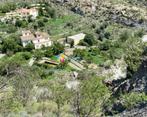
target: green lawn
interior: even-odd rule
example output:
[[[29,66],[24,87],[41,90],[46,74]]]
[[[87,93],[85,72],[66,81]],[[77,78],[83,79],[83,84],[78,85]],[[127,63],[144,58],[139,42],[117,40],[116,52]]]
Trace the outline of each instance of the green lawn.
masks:
[[[57,39],[65,37],[79,32],[84,29],[84,30],[88,28],[85,28],[85,26],[88,26],[84,24],[86,23],[82,23],[78,22],[80,21],[80,16],[76,15],[67,15],[65,16],[60,17],[62,18],[52,19],[48,19],[50,20],[46,23],[46,27],[45,28],[50,30],[50,34],[53,40],[57,40]],[[67,24],[71,25],[72,26],[67,26]]]
[[[1,13],[0,11],[0,16],[4,16],[5,14],[6,13]]]
[[[95,56],[93,56],[92,59],[93,63],[98,64],[99,65],[104,63],[105,62],[105,58],[103,56],[99,55]]]
[[[62,18],[52,19],[51,18],[48,22],[48,25],[56,27],[58,27],[65,24],[66,23],[70,22],[70,21],[75,19],[75,17],[73,16],[68,15],[64,16]]]

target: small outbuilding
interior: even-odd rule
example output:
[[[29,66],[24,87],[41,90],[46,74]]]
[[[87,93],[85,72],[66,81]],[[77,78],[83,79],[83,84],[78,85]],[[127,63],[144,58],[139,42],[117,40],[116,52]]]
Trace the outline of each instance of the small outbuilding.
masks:
[[[86,34],[82,33],[79,34],[67,37],[67,43],[71,43],[69,44],[73,43],[74,46],[79,44],[79,42],[85,38]]]
[[[147,42],[147,35],[144,35],[142,39],[142,42]]]

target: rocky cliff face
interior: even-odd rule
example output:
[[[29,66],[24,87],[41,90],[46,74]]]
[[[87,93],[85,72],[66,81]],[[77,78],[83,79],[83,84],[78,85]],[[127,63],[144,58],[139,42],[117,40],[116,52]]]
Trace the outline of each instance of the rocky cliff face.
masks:
[[[85,16],[90,16],[91,18],[98,19],[102,19],[100,18],[107,20],[122,24],[127,26],[134,27],[139,27],[143,28],[147,30],[146,26],[147,24],[147,17],[146,6],[143,4],[147,3],[142,1],[140,2],[136,2],[137,1],[132,2],[128,2],[128,0],[124,0],[124,3],[120,2],[114,3],[113,0],[56,0],[56,4],[57,3],[64,6],[65,7],[69,8],[69,9],[78,14]],[[136,3],[138,4],[136,5],[135,3]],[[55,4],[55,1],[54,2]]]
[[[147,115],[147,103],[143,103],[133,109],[128,111],[124,111],[124,112],[116,116],[123,117],[146,117]]]
[[[144,60],[142,64],[139,68],[138,71],[134,74],[132,78],[124,81],[119,85],[115,91],[115,93],[122,92],[130,92],[132,91],[142,93],[142,92],[147,93],[147,60],[145,60],[145,62]]]
[[[93,0],[56,0],[56,2],[68,7],[74,12],[79,14],[82,15],[90,13],[90,14],[95,12],[96,10],[97,5],[97,1]]]
[[[122,79],[114,80],[111,82],[111,86],[110,86],[113,93],[112,97],[114,97],[118,100],[115,100],[111,106],[106,106],[104,110],[107,115],[111,115],[114,116],[113,113],[114,112],[120,112],[120,114],[116,116],[125,117],[146,117],[147,115],[147,102],[140,102],[134,107],[133,107],[129,110],[122,104],[124,103],[123,100],[122,101],[120,97],[119,99],[119,95],[124,93],[127,94],[133,92],[139,93],[137,94],[143,93],[147,94],[147,60],[145,60],[145,62],[144,60],[135,74],[134,74],[132,78],[128,79]]]

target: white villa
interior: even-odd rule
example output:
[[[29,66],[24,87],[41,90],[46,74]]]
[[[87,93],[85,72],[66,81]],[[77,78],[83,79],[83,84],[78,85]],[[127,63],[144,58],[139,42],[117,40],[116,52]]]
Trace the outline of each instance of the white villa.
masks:
[[[35,38],[35,37],[31,31],[27,30],[28,31],[22,31],[22,35],[21,38],[20,36],[21,40],[23,47],[24,47],[28,44],[32,42]]]
[[[27,8],[20,8],[22,9],[17,9],[16,11],[16,15],[17,13],[20,17],[24,18],[23,17],[33,16],[32,17],[34,20],[38,15],[38,10],[35,8],[25,9]]]
[[[29,8],[31,9],[24,8],[20,8],[22,9],[17,9],[14,11],[13,11],[6,13],[7,14],[3,17],[0,17],[0,19],[3,23],[4,22],[8,20],[12,20],[13,19],[14,20],[16,18],[27,18],[28,16],[32,16],[32,19],[36,19],[36,18],[38,15],[38,10],[35,8]]]
[[[22,31],[21,41],[24,48],[25,47],[26,47],[27,44],[32,43],[34,44],[36,50],[37,49],[41,49],[44,45],[44,47],[48,47],[52,45],[52,41],[50,39],[48,34],[44,32],[35,32],[35,34],[34,34],[30,31]]]
[[[67,37],[67,43],[71,43],[73,40],[74,46],[79,44],[79,42],[85,38],[86,34],[82,33],[79,34]]]
[[[52,41],[50,39],[48,34],[43,32],[36,32],[35,35],[35,39],[33,41],[34,46],[35,44],[35,49],[39,49],[43,47],[42,46],[48,47],[52,45]]]

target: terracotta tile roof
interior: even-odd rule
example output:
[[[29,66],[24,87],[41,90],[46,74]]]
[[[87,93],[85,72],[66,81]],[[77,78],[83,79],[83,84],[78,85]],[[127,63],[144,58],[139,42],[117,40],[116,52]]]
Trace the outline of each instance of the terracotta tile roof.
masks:
[[[49,38],[49,37],[48,33],[43,32],[39,32],[39,31],[35,33],[35,36],[38,38],[47,38],[45,39]]]
[[[26,31],[22,31],[22,35],[23,35],[27,33],[28,35],[28,33],[31,34],[31,31],[29,30],[24,30]]]
[[[20,37],[22,41],[26,41],[30,40],[30,41],[35,39],[34,35],[29,35],[27,36],[22,36]]]
[[[32,34],[30,30],[25,30],[27,31],[22,31],[21,41],[22,39],[22,41],[33,40],[35,39],[35,35],[34,37],[33,32]]]
[[[34,8],[29,9],[23,8],[20,9],[17,9],[16,12],[19,13],[25,13],[36,12],[38,10]]]
[[[40,42],[45,42],[49,41],[49,35],[47,33],[43,32],[37,32],[34,34],[29,30],[25,30],[27,31],[22,31],[22,33],[21,40],[24,41],[31,40],[35,40],[33,41],[38,43],[39,42],[42,43]]]

